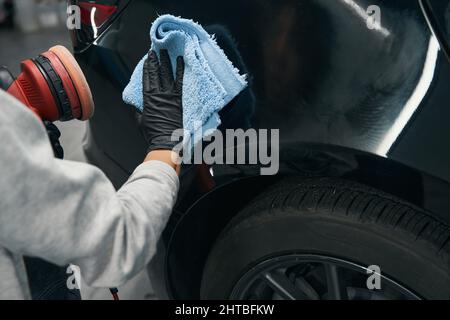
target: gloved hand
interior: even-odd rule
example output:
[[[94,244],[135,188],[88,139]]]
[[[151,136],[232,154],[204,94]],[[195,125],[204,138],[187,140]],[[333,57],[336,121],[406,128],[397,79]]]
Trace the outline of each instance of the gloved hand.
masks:
[[[146,140],[149,146],[148,152],[159,150],[173,150],[182,140],[182,136],[180,141],[172,141],[171,138],[174,131],[183,128],[182,93],[184,69],[184,61],[182,56],[177,58],[176,79],[173,78],[173,70],[167,50],[160,50],[160,63],[155,52],[150,51],[143,69],[143,86],[144,106],[143,113],[140,120],[140,125]]]
[[[44,121],[44,124],[46,128],[55,157],[59,159],[63,159],[64,157],[64,152],[62,147],[59,141],[60,136],[61,138],[61,133],[57,127],[53,123],[48,121]]]

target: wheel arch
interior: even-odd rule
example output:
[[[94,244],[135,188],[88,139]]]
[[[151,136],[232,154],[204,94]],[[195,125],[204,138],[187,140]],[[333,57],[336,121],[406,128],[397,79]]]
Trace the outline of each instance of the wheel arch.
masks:
[[[450,223],[450,216],[445,214],[450,210],[450,201],[443,200],[450,191],[450,185],[446,182],[410,167],[387,158],[350,149],[333,146],[295,144],[282,147],[279,173],[275,176],[256,176],[254,168],[245,166],[239,168],[239,177],[231,175],[229,180],[205,194],[188,209],[177,223],[170,237],[168,244],[165,262],[166,276],[166,283],[170,296],[177,299],[198,299],[202,271],[210,250],[217,237],[230,220],[254,198],[270,186],[282,180],[292,177],[336,177],[361,183],[398,197],[431,212],[443,221]],[[432,193],[437,190],[442,196],[433,196]],[[226,176],[219,173],[221,181]],[[232,170],[215,170],[226,172],[232,172]],[[407,180],[407,188],[404,187]]]

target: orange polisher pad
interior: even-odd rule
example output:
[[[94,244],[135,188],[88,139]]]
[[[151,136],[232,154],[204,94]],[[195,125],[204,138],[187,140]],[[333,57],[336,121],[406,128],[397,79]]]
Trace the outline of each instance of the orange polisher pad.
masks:
[[[78,64],[72,54],[64,47],[59,45],[53,47],[49,49],[49,52],[55,54],[65,68],[72,81],[73,84],[78,95],[79,101],[81,105],[81,114],[79,120],[85,121],[92,117],[95,109],[91,91],[84,75]],[[79,113],[76,106],[74,104],[75,108],[74,113]]]

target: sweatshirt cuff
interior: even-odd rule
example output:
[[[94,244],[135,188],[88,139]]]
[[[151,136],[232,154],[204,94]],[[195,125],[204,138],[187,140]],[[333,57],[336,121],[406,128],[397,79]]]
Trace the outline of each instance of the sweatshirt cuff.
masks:
[[[143,163],[137,167],[132,175],[133,176],[144,174],[149,170],[153,172],[159,172],[164,175],[167,176],[177,187],[179,184],[179,178],[174,168],[164,162],[156,160],[152,160]]]

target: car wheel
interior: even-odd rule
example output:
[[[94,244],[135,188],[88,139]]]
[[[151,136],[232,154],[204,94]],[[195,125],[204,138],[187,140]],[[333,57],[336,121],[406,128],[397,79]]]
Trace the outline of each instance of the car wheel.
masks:
[[[377,299],[450,299],[450,230],[448,226],[420,208],[372,188],[357,183],[336,179],[324,178],[283,182],[258,197],[233,219],[220,235],[209,255],[204,270],[201,288],[201,297],[205,299],[340,299],[344,300]]]

